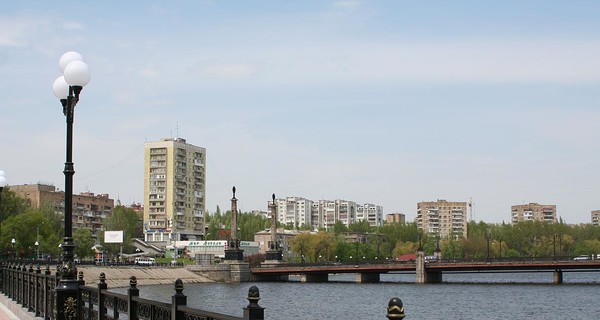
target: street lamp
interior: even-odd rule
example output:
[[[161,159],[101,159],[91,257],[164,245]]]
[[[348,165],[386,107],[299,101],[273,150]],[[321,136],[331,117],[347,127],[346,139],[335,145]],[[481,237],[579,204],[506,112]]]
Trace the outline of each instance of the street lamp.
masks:
[[[15,250],[16,246],[16,242],[15,238],[12,238],[11,242],[12,246],[13,254],[13,260],[16,256],[16,254]]]
[[[70,51],[62,55],[59,61],[59,67],[63,75],[55,80],[53,86],[53,90],[56,97],[60,100],[66,120],[66,160],[64,169],[65,181],[65,199],[64,203],[65,207],[64,218],[64,235],[62,247],[63,251],[63,262],[60,273],[61,279],[56,288],[56,320],[62,320],[68,318],[69,314],[67,312],[72,304],[76,303],[77,299],[78,282],[76,278],[77,270],[74,261],[74,249],[75,245],[72,236],[72,216],[73,176],[75,172],[72,157],[74,112],[75,107],[79,100],[79,96],[82,89],[90,80],[90,71],[88,65],[83,61],[83,57],[78,52]]]
[[[490,234],[488,230],[485,235],[485,237],[487,241],[487,258],[489,261],[490,255],[490,237],[491,239]]]
[[[8,183],[8,181],[5,175],[5,172],[1,170],[0,171],[0,239],[1,237],[1,231],[2,219],[1,200],[2,196],[2,192],[4,188]]]

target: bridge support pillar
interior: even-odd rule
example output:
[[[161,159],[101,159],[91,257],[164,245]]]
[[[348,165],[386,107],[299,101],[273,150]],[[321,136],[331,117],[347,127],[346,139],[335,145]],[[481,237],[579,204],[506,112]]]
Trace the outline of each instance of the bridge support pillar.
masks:
[[[359,283],[376,283],[380,282],[380,273],[374,273],[370,272],[368,273],[360,273],[356,274],[356,282]]]
[[[435,283],[442,283],[442,272],[440,271],[435,272],[427,270],[425,261],[424,252],[422,251],[417,251],[416,264],[416,284]]]
[[[324,282],[328,282],[328,274],[326,273],[313,273],[309,274],[305,274],[301,275],[301,282],[304,283],[309,283]]]
[[[563,282],[563,274],[562,270],[555,270],[553,274],[553,283],[556,284],[562,284]]]

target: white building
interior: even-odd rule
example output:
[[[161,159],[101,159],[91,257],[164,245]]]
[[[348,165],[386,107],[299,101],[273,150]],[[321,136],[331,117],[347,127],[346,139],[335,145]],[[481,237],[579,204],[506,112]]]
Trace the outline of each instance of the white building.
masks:
[[[278,210],[278,219],[279,223],[284,225],[292,222],[297,229],[303,225],[309,225],[314,230],[322,227],[328,229],[333,227],[337,221],[341,221],[345,225],[349,225],[361,221],[368,221],[371,226],[381,226],[383,222],[383,207],[378,205],[368,204],[358,205],[355,201],[341,200],[325,200],[313,201],[299,197],[288,197],[284,199],[275,199]]]

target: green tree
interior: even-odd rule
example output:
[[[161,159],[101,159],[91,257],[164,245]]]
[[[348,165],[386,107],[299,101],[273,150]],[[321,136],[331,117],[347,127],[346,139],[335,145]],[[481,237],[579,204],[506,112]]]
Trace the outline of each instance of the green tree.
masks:
[[[73,234],[73,238],[75,246],[74,252],[76,256],[81,259],[92,258],[95,252],[90,248],[95,245],[95,240],[90,229],[84,228],[77,228]]]
[[[131,253],[135,250],[131,238],[140,237],[143,235],[138,234],[141,222],[137,213],[133,209],[122,206],[118,206],[113,209],[112,213],[104,222],[104,227],[105,231],[123,231],[123,243],[119,244],[105,243],[104,246],[108,253],[115,255],[119,252],[122,245],[124,253]],[[104,242],[104,233],[101,233],[100,237]]]

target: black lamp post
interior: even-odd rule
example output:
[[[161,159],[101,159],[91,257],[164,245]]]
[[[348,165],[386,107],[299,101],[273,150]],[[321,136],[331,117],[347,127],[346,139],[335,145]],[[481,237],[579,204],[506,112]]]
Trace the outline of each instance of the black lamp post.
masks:
[[[72,204],[74,167],[72,159],[73,131],[74,110],[79,98],[81,90],[90,80],[89,68],[79,53],[70,51],[60,56],[59,67],[64,75],[55,80],[53,86],[54,93],[61,103],[66,120],[66,160],[64,169],[65,181],[65,189],[64,236],[62,246],[63,251],[62,264],[60,271],[61,279],[56,288],[56,320],[71,319],[74,315],[70,313],[77,307],[77,292],[78,288],[77,271],[74,261],[74,244],[72,236]]]
[[[1,237],[2,231],[1,233],[2,217],[2,213],[1,206],[2,200],[1,202],[2,196],[2,192],[4,188],[7,184],[8,182],[4,171],[0,170],[0,239]]]
[[[16,257],[16,239],[14,238],[12,238],[11,242],[13,253],[13,259],[17,258]]]

